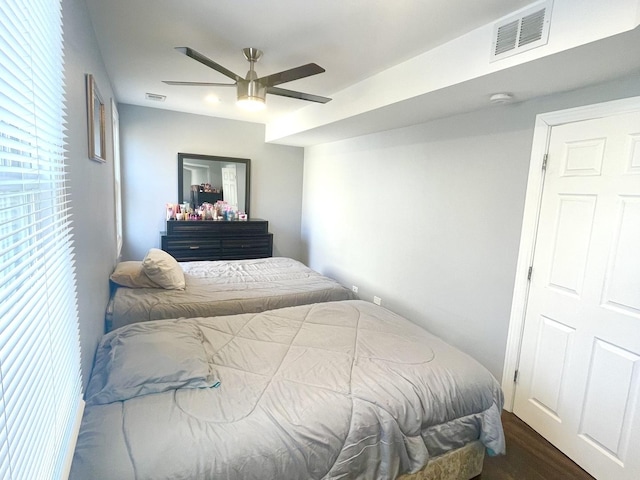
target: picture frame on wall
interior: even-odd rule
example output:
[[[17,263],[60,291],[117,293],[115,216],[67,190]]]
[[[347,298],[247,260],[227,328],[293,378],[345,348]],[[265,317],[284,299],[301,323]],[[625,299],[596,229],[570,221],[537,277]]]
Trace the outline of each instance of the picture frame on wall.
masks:
[[[88,155],[90,159],[102,163],[106,162],[106,138],[105,115],[105,105],[94,78],[92,74],[86,74],[87,105],[88,139]]]

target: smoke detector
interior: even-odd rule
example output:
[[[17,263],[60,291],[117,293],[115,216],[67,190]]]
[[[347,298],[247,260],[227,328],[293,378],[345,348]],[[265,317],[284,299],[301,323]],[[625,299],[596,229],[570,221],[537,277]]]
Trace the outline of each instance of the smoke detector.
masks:
[[[513,95],[508,93],[497,93],[492,95],[491,95],[489,99],[492,104],[502,104],[511,103],[513,100]]]

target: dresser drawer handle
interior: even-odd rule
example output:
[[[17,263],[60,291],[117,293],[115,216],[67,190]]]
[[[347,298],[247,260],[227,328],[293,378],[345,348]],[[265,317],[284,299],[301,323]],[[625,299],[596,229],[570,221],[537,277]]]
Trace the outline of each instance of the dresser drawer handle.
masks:
[[[200,246],[189,246],[189,249],[192,250],[196,250],[200,248]]]

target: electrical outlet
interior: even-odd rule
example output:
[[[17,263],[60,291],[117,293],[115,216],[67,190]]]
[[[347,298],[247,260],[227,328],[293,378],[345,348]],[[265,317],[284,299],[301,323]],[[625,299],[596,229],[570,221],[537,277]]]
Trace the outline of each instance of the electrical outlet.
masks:
[[[381,305],[382,299],[380,297],[376,296],[374,296],[373,299],[373,303],[377,305]]]
[[[352,292],[354,293],[358,293],[358,287],[354,285],[352,287]]]

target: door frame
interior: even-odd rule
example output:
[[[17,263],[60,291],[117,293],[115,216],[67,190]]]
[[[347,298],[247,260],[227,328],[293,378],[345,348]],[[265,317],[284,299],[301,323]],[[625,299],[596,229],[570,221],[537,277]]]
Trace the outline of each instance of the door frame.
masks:
[[[533,260],[539,215],[543,191],[543,161],[548,149],[552,128],[558,125],[640,111],[640,96],[540,114],[536,116],[533,138],[520,241],[511,311],[507,339],[502,381],[502,387],[505,399],[504,409],[512,412],[516,387],[515,374],[518,368],[530,283],[528,279],[528,272]]]

